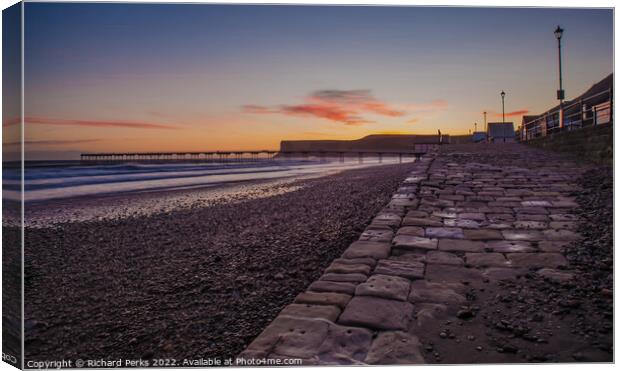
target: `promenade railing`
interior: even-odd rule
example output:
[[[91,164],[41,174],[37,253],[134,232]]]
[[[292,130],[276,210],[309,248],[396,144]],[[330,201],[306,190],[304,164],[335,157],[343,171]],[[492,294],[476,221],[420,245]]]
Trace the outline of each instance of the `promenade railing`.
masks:
[[[551,135],[564,131],[578,130],[585,127],[609,123],[613,123],[613,90],[612,88],[587,96],[577,98],[562,105],[563,115],[563,125],[559,125],[560,121],[560,106],[555,107],[539,116],[524,123],[521,130],[521,140],[525,141],[542,136]]]

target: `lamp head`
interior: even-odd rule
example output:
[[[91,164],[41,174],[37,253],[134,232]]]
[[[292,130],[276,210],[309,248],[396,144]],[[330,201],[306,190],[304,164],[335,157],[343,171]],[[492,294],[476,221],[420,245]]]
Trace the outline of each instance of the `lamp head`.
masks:
[[[502,92],[500,94],[502,98],[504,98],[506,94],[502,89]]]
[[[554,32],[555,37],[559,40],[561,39],[564,30],[558,25]]]

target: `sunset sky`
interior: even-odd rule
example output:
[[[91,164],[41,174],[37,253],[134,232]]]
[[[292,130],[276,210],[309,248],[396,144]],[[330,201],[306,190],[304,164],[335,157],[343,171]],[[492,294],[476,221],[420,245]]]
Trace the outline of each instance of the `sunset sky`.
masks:
[[[278,148],[281,139],[354,139],[374,133],[437,133],[463,134],[473,129],[476,121],[481,130],[484,110],[489,111],[489,121],[501,120],[501,89],[506,91],[506,111],[510,120],[520,124],[522,115],[541,113],[557,103],[557,42],[552,32],[559,23],[565,30],[563,41],[564,80],[567,99],[578,95],[613,71],[613,14],[611,10],[560,9],[291,6],[109,4],[25,4],[25,106],[27,151],[65,158],[75,152],[264,149]],[[4,125],[15,125],[9,117],[3,117]]]

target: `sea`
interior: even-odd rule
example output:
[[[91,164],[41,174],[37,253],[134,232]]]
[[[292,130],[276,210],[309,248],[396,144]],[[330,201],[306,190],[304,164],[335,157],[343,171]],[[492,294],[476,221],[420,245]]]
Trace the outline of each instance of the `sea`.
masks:
[[[338,159],[265,159],[251,161],[227,162],[152,162],[94,163],[79,161],[26,161],[24,173],[24,202],[32,202],[77,197],[137,192],[148,192],[209,187],[235,183],[314,175],[319,176],[350,169],[398,163],[400,159],[387,157],[381,158],[365,157],[361,164],[357,158],[347,159],[343,162]],[[19,167],[13,167],[4,165],[3,170],[3,199],[20,200],[20,187],[21,171]],[[402,159],[409,162],[413,159]]]

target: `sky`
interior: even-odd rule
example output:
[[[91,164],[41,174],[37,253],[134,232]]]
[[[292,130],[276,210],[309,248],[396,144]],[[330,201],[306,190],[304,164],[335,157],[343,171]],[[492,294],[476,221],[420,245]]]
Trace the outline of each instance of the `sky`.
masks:
[[[25,150],[63,157],[69,153],[107,151],[176,151],[277,149],[281,140],[308,139],[354,139],[377,133],[427,134],[432,133],[464,134],[483,127],[483,111],[489,111],[488,121],[501,121],[501,90],[505,91],[506,119],[519,124],[523,114],[539,114],[554,106],[558,82],[557,45],[553,32],[558,24],[566,30],[562,39],[564,88],[570,100],[613,71],[613,12],[605,9],[395,7],[223,5],[185,4],[115,4],[25,3]],[[4,125],[15,125],[13,118],[3,116]]]

